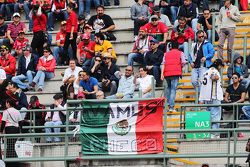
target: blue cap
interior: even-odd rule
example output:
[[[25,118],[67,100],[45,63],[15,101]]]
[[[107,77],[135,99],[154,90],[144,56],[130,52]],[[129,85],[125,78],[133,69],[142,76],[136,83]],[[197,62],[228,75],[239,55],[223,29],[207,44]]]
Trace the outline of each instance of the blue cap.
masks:
[[[159,41],[158,40],[153,38],[153,39],[150,40],[150,42],[155,43],[159,43]]]

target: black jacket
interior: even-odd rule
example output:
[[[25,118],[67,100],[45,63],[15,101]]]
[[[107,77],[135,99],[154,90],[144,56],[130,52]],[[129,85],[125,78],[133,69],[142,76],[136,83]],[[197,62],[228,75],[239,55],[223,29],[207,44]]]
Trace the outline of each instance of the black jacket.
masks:
[[[32,54],[31,57],[30,63],[28,65],[26,69],[26,58],[22,55],[19,60],[18,62],[18,66],[17,75],[21,75],[22,74],[26,76],[26,72],[29,70],[35,72],[36,72],[36,68],[38,63],[38,59],[36,55]]]
[[[180,6],[179,8],[178,17],[192,18],[192,19],[197,17],[197,10],[198,8],[196,4],[194,3],[193,3],[188,7],[187,7],[184,5]],[[191,25],[191,20],[187,22],[190,27]]]

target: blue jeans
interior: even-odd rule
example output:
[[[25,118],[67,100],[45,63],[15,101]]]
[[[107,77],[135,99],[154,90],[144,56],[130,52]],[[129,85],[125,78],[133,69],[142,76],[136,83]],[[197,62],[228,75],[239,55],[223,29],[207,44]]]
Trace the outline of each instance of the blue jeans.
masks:
[[[153,67],[150,71],[150,72],[154,77],[156,81],[156,83],[157,85],[161,83],[161,81],[160,77],[161,71],[160,66],[153,66]]]
[[[17,3],[9,3],[11,4],[6,4],[6,10],[7,20],[11,20],[11,18],[14,12],[18,12],[19,8],[19,4]]]
[[[199,87],[201,82],[202,82],[203,76],[203,75],[207,70],[207,68],[205,67],[202,67],[198,68],[193,68],[191,74],[191,80],[192,84],[196,90],[196,87]]]
[[[133,66],[134,61],[141,64],[144,64],[144,55],[143,55],[139,53],[130,53],[128,56],[128,64],[129,66]]]
[[[24,2],[23,6],[25,14],[26,20],[30,20],[29,16],[30,10],[30,2]]]
[[[170,107],[170,109],[174,109],[176,95],[176,91],[179,79],[180,78],[176,76],[172,76],[170,77],[165,77],[165,79],[167,83],[167,89],[165,89],[165,95],[167,99],[167,101]]]
[[[54,73],[52,72],[48,72],[39,70],[33,80],[34,83],[35,81],[36,85],[38,82],[38,87],[43,89],[44,87],[44,83],[45,79],[50,79],[54,77]]]
[[[82,66],[82,69],[86,71],[90,71],[89,70],[92,60],[92,58],[88,58],[87,60],[86,58]]]
[[[207,39],[211,44],[212,40],[212,30],[207,30],[206,34],[207,32]]]
[[[50,12],[48,18],[48,31],[50,31],[54,30],[55,19],[56,20],[58,20],[62,18],[64,20],[66,20],[68,18],[68,14],[67,11],[61,11],[60,13]]]
[[[242,109],[242,111],[247,119],[250,119],[250,106],[243,106]]]
[[[46,128],[46,126],[58,126],[62,125],[62,122],[60,121],[55,121],[57,122],[49,121],[51,122],[47,122],[43,125],[45,125],[45,131],[47,134],[51,134],[52,133],[52,129],[51,131],[52,128]],[[60,133],[60,128],[53,128],[54,134],[55,133]],[[54,137],[54,141],[56,142],[60,142],[62,140],[58,137]],[[49,142],[53,141],[52,140],[52,137],[46,137],[46,141]]]
[[[53,49],[53,55],[56,60],[57,65],[61,64],[63,62],[60,62],[60,55],[64,54],[63,53],[63,47],[55,46]],[[73,52],[71,48],[69,47],[68,49],[68,53],[70,60],[73,56]]]
[[[172,16],[171,21],[172,25],[174,23],[177,18],[178,7],[174,6],[170,6],[171,16]]]
[[[26,74],[27,75],[23,75],[23,74],[12,77],[12,81],[16,83],[17,83],[18,87],[22,89],[30,88],[29,87],[29,85],[27,85],[31,83],[32,83],[33,79],[33,74],[34,76],[35,72],[28,70]],[[27,80],[28,78],[28,83],[28,84],[26,84],[21,81],[23,81]]]
[[[179,49],[182,49],[184,53],[186,61],[187,60],[188,60],[189,55],[188,42],[184,42],[183,44],[179,45]]]
[[[0,39],[0,46],[4,45],[8,45],[6,44],[10,42],[9,41],[7,38],[2,38],[4,39]]]
[[[104,6],[110,6],[110,0],[103,0],[104,2]],[[115,5],[119,5],[120,3],[120,1],[118,0],[114,0],[114,3]]]
[[[78,15],[83,15],[84,13],[84,7],[86,11],[86,15],[89,15],[90,13],[90,8],[91,4],[90,0],[84,0],[86,1],[82,0],[78,0],[79,10],[78,11]],[[84,6],[85,3],[86,6]]]
[[[221,119],[221,106],[218,107],[216,106],[212,107],[208,107],[207,110],[210,112],[211,116],[211,121],[220,121]],[[217,100],[213,100],[211,101],[204,101],[206,105],[207,104],[211,104],[220,105],[221,103],[221,101]],[[212,123],[212,129],[219,129],[220,125],[220,123]]]
[[[96,7],[100,6],[100,0],[94,0],[92,1],[94,4],[95,9]]]

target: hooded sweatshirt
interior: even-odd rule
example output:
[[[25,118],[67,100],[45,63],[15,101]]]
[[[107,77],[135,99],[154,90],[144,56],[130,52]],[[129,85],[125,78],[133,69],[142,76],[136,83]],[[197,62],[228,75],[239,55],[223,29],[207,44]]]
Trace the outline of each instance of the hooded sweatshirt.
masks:
[[[247,66],[243,64],[243,58],[239,53],[235,53],[233,60],[233,62],[228,68],[227,74],[228,78],[231,78],[233,73],[236,72],[237,72],[236,69],[236,60],[240,57],[242,59],[241,64],[239,67],[239,69],[240,67],[243,74],[239,74],[242,76],[244,77],[242,78],[247,78],[249,76],[248,72],[248,68]]]

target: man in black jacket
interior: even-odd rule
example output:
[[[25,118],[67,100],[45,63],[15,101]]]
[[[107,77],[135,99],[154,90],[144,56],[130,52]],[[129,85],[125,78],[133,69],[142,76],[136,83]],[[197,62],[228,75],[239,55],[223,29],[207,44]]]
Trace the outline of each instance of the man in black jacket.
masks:
[[[17,83],[18,87],[22,89],[23,91],[27,91],[29,88],[29,84],[31,84],[33,80],[33,76],[34,76],[36,72],[36,68],[38,61],[38,60],[37,56],[31,53],[32,51],[30,46],[25,46],[27,47],[23,48],[23,54],[20,58],[18,62],[18,66],[17,75],[14,77],[12,79],[13,82]],[[23,81],[27,80],[28,78],[28,83],[23,83]]]

